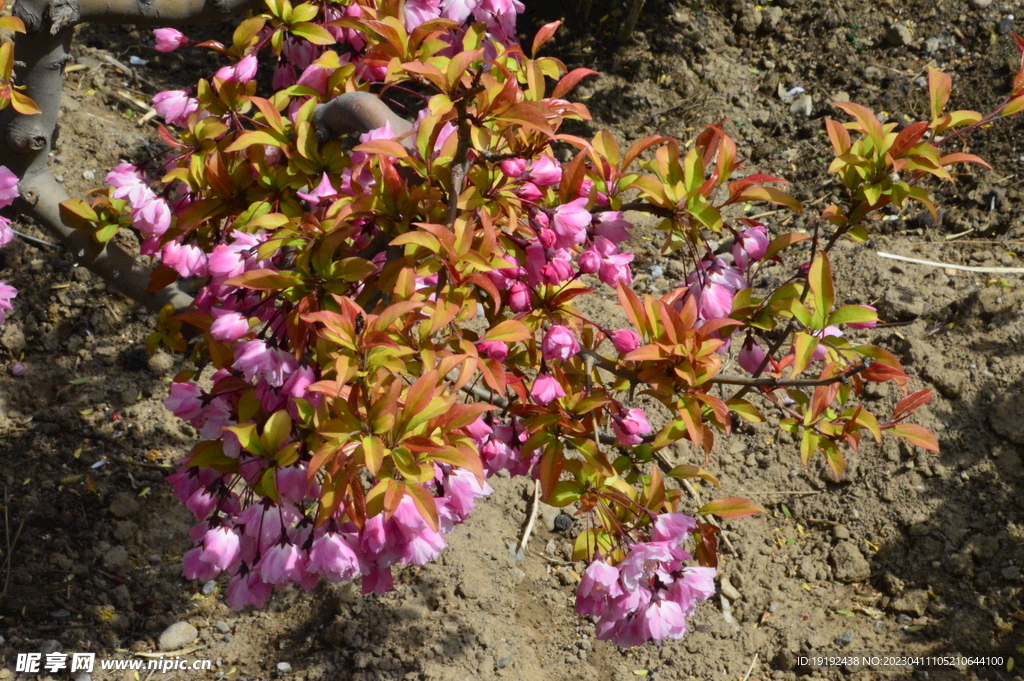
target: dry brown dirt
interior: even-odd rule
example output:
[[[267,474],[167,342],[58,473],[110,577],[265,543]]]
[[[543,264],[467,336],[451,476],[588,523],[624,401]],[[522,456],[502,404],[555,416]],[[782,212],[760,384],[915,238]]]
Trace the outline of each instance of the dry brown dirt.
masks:
[[[581,565],[565,561],[572,534],[550,531],[550,512],[532,539],[530,556],[517,563],[508,548],[528,517],[530,488],[526,481],[501,479],[435,565],[398,572],[394,592],[363,599],[352,586],[321,585],[311,596],[293,590],[275,596],[264,611],[233,613],[220,600],[223,583],[199,584],[182,579],[179,564],[191,518],[172,498],[161,467],[184,455],[196,436],[161,407],[176,360],[139,351],[152,321],[62,254],[18,241],[0,251],[0,276],[22,291],[0,335],[0,455],[4,529],[0,541],[0,679],[11,678],[16,654],[46,647],[124,659],[155,651],[157,638],[173,622],[190,622],[200,634],[188,656],[213,660],[214,670],[159,677],[191,679],[634,679],[1018,679],[1005,666],[890,670],[800,666],[800,656],[857,652],[886,655],[1004,654],[1021,659],[1024,512],[1020,500],[1024,438],[1024,296],[1019,275],[992,276],[882,261],[875,251],[981,266],[1020,266],[1024,138],[1018,118],[969,137],[969,150],[990,160],[993,169],[963,169],[953,185],[938,187],[942,211],[938,224],[916,211],[873,222],[869,244],[842,244],[835,259],[842,302],[875,303],[889,325],[857,335],[895,351],[915,377],[912,388],[933,387],[937,395],[917,419],[937,434],[943,450],[937,456],[890,440],[852,452],[844,479],[834,483],[819,458],[802,467],[794,441],[768,427],[745,429],[719,442],[709,464],[723,486],[704,495],[745,495],[769,509],[770,515],[725,524],[735,551],[725,553],[721,573],[736,591],[701,606],[684,640],[623,651],[593,639],[593,627],[570,611]],[[624,143],[657,133],[687,138],[723,116],[753,168],[792,179],[794,193],[809,204],[836,193],[821,119],[841,114],[827,102],[846,96],[902,121],[901,113],[926,116],[925,66],[936,65],[954,74],[953,108],[983,109],[1002,101],[1020,59],[1008,32],[1020,3],[977,0],[775,0],[771,2],[650,2],[629,45],[611,50],[607,39],[622,21],[622,9],[595,2],[589,27],[566,29],[550,48],[572,65],[601,70],[576,91],[596,117],[580,134],[609,126]],[[121,159],[142,160],[159,150],[154,131],[112,93],[125,89],[152,96],[154,85],[183,84],[216,66],[211,59],[154,53],[146,31],[82,28],[51,168],[74,197],[101,185],[104,174]],[[660,255],[655,233],[645,226],[634,241],[640,289],[660,294],[679,283],[680,264]],[[811,228],[814,208],[804,216],[765,215],[773,231]],[[778,94],[801,85],[811,97],[810,111],[793,112]],[[899,396],[885,386],[867,395],[871,406],[886,414]],[[149,59],[134,81],[105,60]],[[554,17],[544,3],[535,3],[527,28]],[[669,453],[680,462],[703,463],[703,457],[682,446]],[[5,368],[22,356],[28,371],[19,379]],[[93,679],[141,677],[94,672]]]

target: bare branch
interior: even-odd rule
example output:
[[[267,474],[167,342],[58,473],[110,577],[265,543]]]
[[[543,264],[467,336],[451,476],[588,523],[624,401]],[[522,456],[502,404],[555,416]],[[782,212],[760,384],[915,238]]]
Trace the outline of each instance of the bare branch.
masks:
[[[747,386],[752,387],[771,387],[775,388],[798,387],[813,387],[829,385],[837,382],[841,382],[865,370],[870,365],[865,362],[845,372],[829,378],[821,379],[779,379],[770,377],[766,378],[753,378],[734,376],[718,376],[708,381],[714,384]]]

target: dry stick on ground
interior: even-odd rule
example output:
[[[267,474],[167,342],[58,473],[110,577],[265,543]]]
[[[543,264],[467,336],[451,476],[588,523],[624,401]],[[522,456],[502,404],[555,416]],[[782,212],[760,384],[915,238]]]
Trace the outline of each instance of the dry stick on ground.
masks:
[[[908,257],[882,252],[877,252],[877,255],[883,258],[899,261],[922,265],[978,273],[1001,274],[1024,274],[1024,268],[992,267],[984,267],[957,265]]]
[[[525,555],[528,541],[532,533],[539,511],[541,487],[539,480],[535,480],[533,493],[532,506],[529,519],[518,546],[520,554]]]
[[[25,517],[22,518],[12,540],[11,537],[9,512],[10,496],[7,488],[5,485],[4,496],[4,511],[5,533],[6,546],[5,565],[5,574],[3,590],[0,593],[0,598],[6,597],[8,593],[12,564],[13,550],[17,543],[26,521]]]

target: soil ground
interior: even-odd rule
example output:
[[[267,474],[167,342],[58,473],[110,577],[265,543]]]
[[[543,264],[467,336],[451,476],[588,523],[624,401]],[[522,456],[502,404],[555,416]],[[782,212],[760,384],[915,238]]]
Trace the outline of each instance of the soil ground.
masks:
[[[1024,293],[1019,275],[976,274],[881,260],[877,250],[962,265],[1021,266],[1023,125],[1015,119],[969,137],[967,149],[991,161],[992,169],[962,169],[953,184],[939,185],[940,221],[912,211],[873,223],[870,243],[841,245],[835,260],[843,302],[874,303],[890,325],[858,334],[895,351],[915,377],[912,388],[933,387],[937,396],[917,420],[937,434],[943,450],[937,456],[887,440],[850,454],[846,476],[834,483],[819,458],[804,468],[796,444],[767,426],[721,439],[709,462],[723,486],[704,494],[746,496],[764,505],[772,514],[726,524],[734,551],[725,553],[721,574],[733,590],[700,608],[683,640],[624,651],[593,639],[593,627],[570,611],[581,565],[565,561],[572,534],[555,532],[547,509],[526,560],[516,562],[509,549],[529,514],[530,485],[524,480],[494,480],[496,491],[450,539],[450,548],[432,566],[399,572],[392,593],[363,599],[352,585],[322,585],[311,595],[293,591],[277,595],[264,611],[234,613],[220,599],[223,583],[197,584],[179,576],[191,518],[170,495],[163,467],[185,454],[196,436],[161,407],[176,360],[139,350],[153,321],[60,253],[18,241],[0,251],[0,277],[19,288],[15,314],[0,331],[0,367],[23,358],[26,376],[0,375],[0,451],[4,533],[0,543],[0,679],[12,678],[16,653],[56,650],[143,661],[170,624],[189,621],[199,632],[186,657],[213,660],[213,670],[165,675],[181,679],[615,679],[1018,679],[1004,666],[838,668],[801,664],[800,656],[868,653],[880,656],[1003,654],[1024,662],[1021,592],[1024,587],[1024,466]],[[790,178],[795,194],[809,204],[836,191],[821,119],[842,114],[828,102],[849,97],[904,123],[903,113],[926,117],[925,66],[935,65],[954,75],[953,108],[987,110],[1004,98],[1020,59],[1009,33],[1020,3],[985,0],[776,0],[772,2],[650,2],[631,41],[618,49],[606,47],[623,20],[624,8],[594,3],[586,28],[566,28],[550,49],[571,65],[600,69],[574,93],[591,107],[595,120],[577,132],[609,127],[624,144],[654,133],[690,138],[705,124],[724,118],[753,169]],[[215,61],[154,53],[147,31],[84,27],[78,39],[52,169],[74,197],[101,185],[104,174],[121,159],[141,160],[160,150],[153,130],[115,94],[125,89],[145,96],[214,69]],[[644,227],[634,241],[641,289],[662,293],[679,283],[680,264],[660,256],[654,231]],[[779,212],[764,216],[774,231],[813,227],[814,206],[802,217]],[[799,85],[811,99],[800,111],[778,94]],[[899,396],[884,387],[868,397],[885,414]],[[128,65],[132,56],[148,60],[132,80],[107,58]],[[703,457],[681,446],[669,454],[680,462],[703,463]],[[139,679],[135,672],[95,672],[91,678]]]

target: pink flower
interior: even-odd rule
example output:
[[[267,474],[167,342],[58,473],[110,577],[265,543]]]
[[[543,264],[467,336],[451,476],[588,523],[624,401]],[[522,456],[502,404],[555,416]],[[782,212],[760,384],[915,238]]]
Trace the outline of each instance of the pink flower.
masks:
[[[686,618],[682,608],[678,603],[670,600],[659,600],[650,602],[643,612],[642,616],[644,638],[658,641],[664,638],[680,638],[686,630]]]
[[[299,197],[315,206],[319,205],[324,199],[338,195],[339,192],[334,188],[326,172],[323,174],[320,182],[314,190],[308,193],[296,192]]]
[[[500,162],[499,167],[504,174],[510,178],[517,179],[525,173],[527,165],[526,160],[519,158],[514,158],[512,159],[506,159]]]
[[[515,195],[526,201],[535,203],[540,201],[544,197],[543,193],[536,185],[531,182],[525,182],[514,191]]]
[[[439,18],[441,13],[440,6],[440,0],[407,0],[405,7],[405,27],[407,31],[411,33],[415,28],[429,20]]]
[[[478,4],[479,0],[441,0],[441,16],[461,24],[465,22]]]
[[[248,319],[238,312],[228,311],[216,308],[213,308],[212,313],[216,319],[212,324],[210,330],[211,335],[215,340],[227,342],[231,342],[236,340],[246,334],[249,330],[249,326]]]
[[[703,286],[691,286],[690,291],[696,295],[698,312],[699,316],[705,320],[727,317],[731,312],[735,290],[728,286],[706,279]]]
[[[508,347],[503,341],[479,341],[476,345],[478,351],[482,354],[489,358],[503,363],[508,354]]]
[[[552,325],[546,333],[542,341],[542,353],[545,360],[559,359],[565,361],[580,351],[580,347],[573,334],[567,327],[560,325]]]
[[[830,336],[842,337],[843,333],[838,327],[831,325],[824,329],[813,333],[820,341]],[[812,353],[812,360],[816,360],[820,361],[825,360],[828,355],[828,347],[820,342]],[[795,349],[791,348],[791,352],[795,352]]]
[[[6,312],[12,310],[13,306],[10,301],[17,296],[17,291],[14,287],[7,285],[4,280],[0,280],[0,324],[4,323],[6,319]]]
[[[652,530],[651,537],[654,542],[666,541],[678,544],[684,540],[687,534],[696,529],[697,523],[692,517],[678,513],[663,513],[656,518]]]
[[[14,231],[10,225],[10,220],[0,215],[0,246],[5,245],[13,240],[14,236]]]
[[[559,206],[555,209],[553,217],[553,229],[559,238],[559,243],[565,247],[584,242],[587,237],[587,229],[591,221],[591,215],[586,209],[587,199],[581,198]]]
[[[353,544],[346,535],[328,531],[313,541],[309,554],[308,571],[323,576],[335,583],[352,579],[359,575],[361,571],[361,560]]]
[[[172,28],[160,28],[153,31],[154,36],[156,43],[155,47],[156,51],[165,53],[172,52],[181,47],[187,45],[190,41],[184,34],[177,30]]]
[[[298,363],[292,355],[281,349],[268,347],[263,339],[239,342],[235,347],[235,361],[231,367],[242,371],[247,380],[251,381],[258,376],[265,379],[272,387],[281,387],[288,376],[298,368]]]
[[[528,171],[529,179],[536,185],[544,187],[548,187],[556,185],[561,181],[562,173],[561,167],[550,157],[546,155],[543,155],[531,165]],[[585,207],[586,200],[582,203]]]
[[[246,83],[252,80],[255,76],[258,64],[255,54],[249,54],[234,64],[224,66],[215,73],[214,78],[225,82]]]
[[[581,274],[592,274],[596,273],[600,270],[602,263],[602,258],[600,253],[594,249],[589,249],[578,255],[577,264]]]
[[[202,540],[203,550],[200,559],[210,564],[220,570],[226,570],[240,557],[240,535],[235,529],[224,525],[221,525],[207,531]]]
[[[641,436],[651,433],[652,429],[645,416],[643,409],[636,408],[628,410],[625,416],[612,417],[612,428],[620,444],[624,446],[631,446],[641,444],[643,440]]]
[[[601,616],[605,609],[609,598],[617,597],[623,593],[618,581],[619,571],[601,560],[596,560],[586,568],[577,590],[575,609],[579,616]]]
[[[878,323],[877,319],[876,321],[856,322],[847,323],[846,326],[852,329],[865,329],[874,328]],[[861,305],[857,306],[867,309],[877,317],[876,308],[869,305]],[[0,243],[4,243],[1,240]]]
[[[766,356],[766,354],[761,347],[753,337],[748,337],[739,351],[737,360],[740,367],[749,373],[754,375],[761,366]]]
[[[196,384],[189,382],[176,382],[171,385],[169,396],[163,402],[164,406],[177,417],[183,420],[188,421],[198,417],[202,412],[202,391]]]
[[[297,84],[310,87],[322,95],[326,95],[329,77],[333,71],[318,66],[314,63],[309,65],[298,78]]]
[[[759,261],[766,253],[769,243],[765,225],[758,224],[754,226],[741,229],[737,234],[732,250],[733,256],[737,266],[745,270],[751,262]]]
[[[197,246],[189,244],[182,244],[177,241],[171,241],[165,244],[161,252],[161,261],[184,277],[196,276],[203,277],[208,276],[207,261],[206,253]]]
[[[169,207],[164,199],[154,195],[146,201],[140,205],[133,205],[131,216],[134,226],[148,236],[155,237],[162,236],[170,226],[172,217]]]
[[[290,582],[301,582],[306,575],[306,566],[307,560],[302,551],[290,541],[275,543],[262,557],[258,564],[261,578],[270,585],[282,586]]]
[[[565,392],[559,382],[549,374],[543,372],[535,380],[531,390],[531,396],[536,403],[542,406],[546,406],[554,400],[565,396]]]
[[[541,278],[546,283],[556,286],[572,278],[574,273],[571,263],[566,259],[559,257],[555,257],[541,268]]]
[[[633,228],[633,224],[623,219],[623,213],[620,211],[609,211],[594,215],[596,221],[594,229],[595,234],[609,240],[614,244],[618,244],[631,238],[630,232],[628,230]]]
[[[0,166],[0,209],[9,206],[19,195],[18,185],[19,179],[16,175],[5,166]]]
[[[225,601],[228,606],[237,611],[244,609],[247,605],[252,605],[257,608],[262,608],[266,603],[272,591],[272,586],[262,580],[256,571],[245,573],[241,572],[230,579],[225,596]]]
[[[187,92],[182,90],[170,90],[158,93],[153,98],[153,107],[164,119],[168,124],[183,127],[187,125],[189,117],[193,113],[198,110],[199,106],[198,100],[189,96]]]
[[[202,582],[206,582],[216,578],[221,570],[212,564],[201,559],[203,551],[202,547],[194,547],[183,555],[182,559],[183,575],[188,579],[196,579]]]
[[[532,309],[531,296],[529,289],[521,282],[517,281],[511,286],[507,300],[510,309],[515,313],[526,312]]]
[[[631,253],[620,253],[617,247],[609,239],[599,236],[595,238],[595,248],[602,256],[602,263],[599,275],[600,280],[608,286],[615,286],[619,283],[631,284],[633,280],[629,264],[635,256]]]
[[[641,345],[641,338],[637,333],[629,329],[620,329],[613,332],[610,337],[614,346],[618,352],[623,353],[631,352],[636,349]]]

